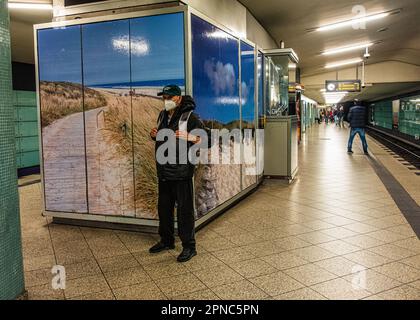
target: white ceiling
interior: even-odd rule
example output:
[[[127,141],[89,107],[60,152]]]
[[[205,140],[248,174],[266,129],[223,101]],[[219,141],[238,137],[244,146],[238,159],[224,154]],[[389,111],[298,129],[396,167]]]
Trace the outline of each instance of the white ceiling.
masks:
[[[370,0],[364,1],[353,0],[240,0],[271,35],[277,41],[285,41],[286,47],[293,47],[299,56],[302,77],[326,72],[324,68],[326,63],[344,60],[363,56],[363,50],[328,57],[320,55],[322,51],[333,48],[366,41],[374,42],[381,41],[370,49],[372,56],[367,63],[373,63],[385,61],[399,61],[420,66],[420,23],[418,23],[420,15],[420,0]],[[33,31],[32,25],[52,21],[52,12],[15,9],[10,9],[12,50],[12,59],[19,62],[34,63]],[[361,4],[366,8],[368,14],[383,11],[402,8],[402,12],[384,19],[368,23],[366,30],[354,30],[350,27],[326,32],[309,32],[307,30],[323,25],[353,18],[352,7]],[[390,95],[420,88],[420,83],[378,84],[367,88],[359,95],[359,99],[373,99],[386,94]],[[323,100],[318,88],[307,88],[307,95],[319,101]],[[52,0],[31,0],[31,2],[52,3]],[[387,28],[384,33],[377,30]],[[22,2],[26,0],[12,0]]]
[[[9,9],[10,17],[11,44],[12,50],[12,60],[18,62],[29,63],[33,64],[34,62],[33,26],[35,24],[50,22],[52,21],[52,11],[44,10],[14,9]],[[47,3],[52,4],[52,0],[32,0],[29,2]],[[25,2],[25,0],[13,0],[13,2]]]
[[[325,72],[324,67],[326,63],[334,62],[363,56],[363,50],[328,57],[320,55],[322,51],[333,48],[346,46],[354,43],[382,41],[381,43],[372,47],[369,63],[394,60],[413,64],[420,65],[420,0],[369,0],[365,1],[355,0],[254,0],[240,0],[277,41],[284,40],[286,47],[292,47],[299,54],[301,71],[304,76]],[[368,22],[366,30],[354,30],[351,26],[331,31],[321,32],[308,32],[308,30],[323,25],[354,18],[352,11],[353,7],[362,4],[366,9],[367,14],[402,8],[402,12],[396,15],[392,15],[380,20]],[[386,27],[387,31],[377,32]]]

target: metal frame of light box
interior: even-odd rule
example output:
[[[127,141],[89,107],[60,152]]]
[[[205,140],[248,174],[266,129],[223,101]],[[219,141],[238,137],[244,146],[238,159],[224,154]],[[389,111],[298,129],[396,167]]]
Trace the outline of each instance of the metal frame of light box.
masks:
[[[41,117],[41,109],[38,61],[38,41],[37,36],[39,30],[57,28],[101,22],[175,13],[184,13],[184,59],[186,94],[192,95],[193,91],[192,70],[192,46],[191,23],[191,15],[193,14],[218,28],[234,37],[238,41],[239,57],[238,56],[239,69],[241,64],[240,53],[240,45],[241,41],[245,42],[253,47],[255,52],[254,57],[254,62],[255,76],[257,76],[257,61],[258,53],[263,51],[250,41],[239,37],[235,32],[187,5],[180,5],[180,6],[109,15],[40,24],[34,25],[34,37],[36,80],[38,123],[41,166],[40,164],[43,215],[57,218],[62,222],[67,220],[72,224],[85,221],[91,225],[97,223],[104,228],[104,223],[116,229],[120,227],[129,225],[141,227],[146,227],[156,228],[159,222],[158,219],[150,219],[122,216],[85,213],[50,211],[45,209],[44,169],[42,136]],[[195,220],[195,228],[198,229],[202,227],[234,205],[250,193],[254,191],[262,181],[262,176],[257,178],[255,183],[215,208],[202,217]],[[255,122],[255,127],[258,128],[258,84],[256,84],[254,94]],[[239,90],[239,95],[240,111],[242,107],[241,94]],[[241,190],[242,188],[242,168],[241,170]],[[238,76],[241,77],[240,71]]]

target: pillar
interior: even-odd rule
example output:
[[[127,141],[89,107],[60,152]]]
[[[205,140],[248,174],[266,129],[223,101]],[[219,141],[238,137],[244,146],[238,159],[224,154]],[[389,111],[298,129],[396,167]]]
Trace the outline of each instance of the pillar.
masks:
[[[0,300],[11,299],[17,299],[24,291],[24,280],[20,224],[16,161],[14,125],[14,111],[12,101],[12,86],[9,17],[7,4],[7,0],[0,0]]]

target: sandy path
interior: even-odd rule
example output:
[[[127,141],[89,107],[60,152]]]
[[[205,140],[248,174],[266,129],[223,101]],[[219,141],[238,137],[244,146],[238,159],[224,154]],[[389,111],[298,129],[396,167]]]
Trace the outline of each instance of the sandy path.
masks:
[[[105,127],[106,108],[93,109],[85,113],[86,146],[88,181],[89,205],[89,212],[94,214],[135,216],[134,199],[134,191],[132,157],[129,153],[124,157],[118,150],[118,142],[113,141]],[[108,98],[108,106],[116,105],[123,106],[123,102],[116,97]]]
[[[85,165],[83,127],[83,117],[82,113],[77,113],[56,121],[48,127],[43,128],[43,139],[44,175],[45,201],[46,209],[52,211],[83,212],[87,212]]]
[[[53,123],[43,131],[45,185],[47,209],[52,211],[87,212],[86,195],[86,179],[88,186],[89,212],[96,214],[121,215],[134,215],[134,207],[132,163],[130,157],[123,157],[117,151],[118,145],[111,143],[104,129],[104,120],[103,115],[107,108],[99,108],[85,112],[87,179],[85,175],[85,156],[83,132],[83,113],[78,113],[68,116]]]

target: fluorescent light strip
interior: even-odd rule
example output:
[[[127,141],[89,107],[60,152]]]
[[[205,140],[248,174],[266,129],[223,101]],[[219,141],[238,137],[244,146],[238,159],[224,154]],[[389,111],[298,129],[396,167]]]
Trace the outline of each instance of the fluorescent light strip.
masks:
[[[383,12],[385,13],[381,13],[369,15],[361,18],[357,18],[340,22],[322,26],[316,29],[316,31],[326,31],[333,30],[335,29],[353,25],[353,24],[367,22],[384,18],[390,15],[390,13],[388,12]]]
[[[355,64],[359,63],[363,61],[363,59],[360,58],[354,59],[340,62],[328,64],[324,67],[328,69],[343,66],[354,64]]]
[[[23,9],[42,10],[52,10],[53,8],[51,4],[41,3],[31,3],[13,2],[9,2],[8,5],[9,8],[14,9]]]
[[[338,48],[334,49],[327,50],[322,53],[322,55],[330,55],[337,54],[345,52],[347,52],[355,50],[369,47],[373,45],[373,43],[365,43],[361,44],[358,44],[345,47]]]

